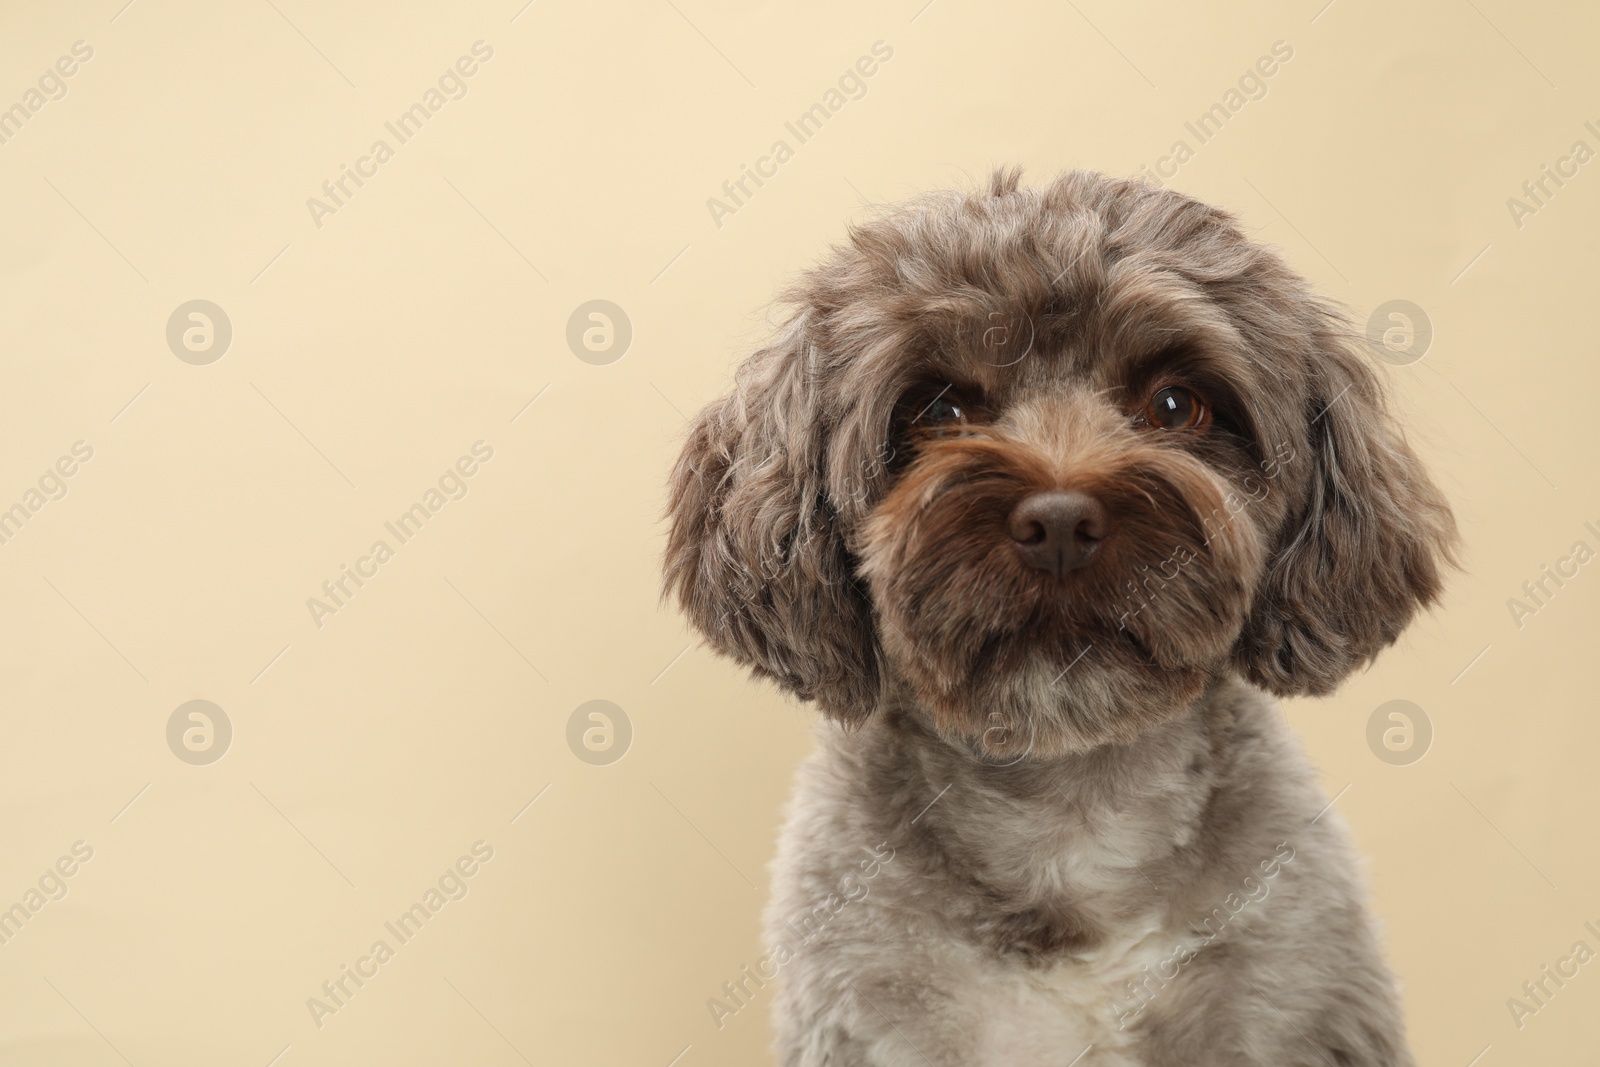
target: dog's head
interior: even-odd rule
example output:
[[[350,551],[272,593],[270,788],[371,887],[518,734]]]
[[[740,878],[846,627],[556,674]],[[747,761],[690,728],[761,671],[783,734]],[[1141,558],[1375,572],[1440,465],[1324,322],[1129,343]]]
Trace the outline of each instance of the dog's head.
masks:
[[[1233,669],[1276,694],[1324,693],[1394,640],[1418,608],[1434,600],[1455,533],[1449,509],[1382,406],[1379,386],[1341,318],[1274,254],[1243,236],[1227,213],[1172,192],[1077,171],[1040,190],[1019,190],[1015,174],[998,174],[984,193],[932,195],[865,224],[786,296],[796,309],[777,339],[745,361],[732,392],[697,417],[671,483],[666,582],[714,646],[848,723],[893,699],[920,710],[941,734],[990,755],[1055,754],[1131,738],[1184,710],[1214,677]]]

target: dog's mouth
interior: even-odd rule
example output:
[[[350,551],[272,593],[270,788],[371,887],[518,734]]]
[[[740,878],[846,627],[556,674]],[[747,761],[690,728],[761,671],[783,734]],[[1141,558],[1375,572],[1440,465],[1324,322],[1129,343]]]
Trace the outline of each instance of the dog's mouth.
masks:
[[[1261,558],[1259,535],[1248,521],[1215,521],[1226,513],[1218,478],[1190,457],[1167,452],[1076,479],[1070,489],[1040,481],[993,443],[960,440],[918,458],[869,517],[859,551],[888,658],[947,736],[959,738],[988,761],[1011,759],[1021,752],[1052,753],[1135,737],[1154,719],[1181,712],[1226,660],[1244,623]]]

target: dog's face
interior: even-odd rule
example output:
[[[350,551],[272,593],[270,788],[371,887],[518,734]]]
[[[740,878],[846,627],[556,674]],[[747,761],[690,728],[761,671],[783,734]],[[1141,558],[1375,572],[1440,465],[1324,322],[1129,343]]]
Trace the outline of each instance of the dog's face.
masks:
[[[778,340],[746,361],[733,393],[700,414],[673,478],[666,574],[692,619],[717,647],[845,721],[858,721],[890,699],[912,708],[944,736],[997,760],[1061,753],[1132,738],[1185,709],[1215,676],[1234,669],[1276,693],[1323,693],[1394,640],[1416,609],[1434,598],[1455,530],[1446,505],[1383,410],[1377,385],[1337,317],[1271,252],[1246,240],[1226,214],[1172,192],[1076,172],[1041,190],[1018,190],[1015,176],[999,174],[985,194],[932,196],[864,225],[788,296],[798,308]]]

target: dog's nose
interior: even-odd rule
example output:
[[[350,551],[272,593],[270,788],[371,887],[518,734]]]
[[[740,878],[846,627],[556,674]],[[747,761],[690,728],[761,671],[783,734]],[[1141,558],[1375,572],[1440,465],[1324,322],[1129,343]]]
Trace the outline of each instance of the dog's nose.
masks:
[[[1107,532],[1108,524],[1104,507],[1092,496],[1078,491],[1050,491],[1032,494],[1016,505],[1009,518],[1008,531],[1022,560],[1031,567],[1059,576],[1087,565]]]

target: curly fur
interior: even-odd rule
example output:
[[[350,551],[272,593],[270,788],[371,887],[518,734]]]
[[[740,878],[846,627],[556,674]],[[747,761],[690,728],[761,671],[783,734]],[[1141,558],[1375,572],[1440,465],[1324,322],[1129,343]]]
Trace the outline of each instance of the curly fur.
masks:
[[[1077,171],[1035,190],[1000,171],[984,191],[931,194],[866,222],[785,295],[795,310],[774,341],[744,361],[731,392],[699,415],[671,480],[666,583],[711,645],[826,713],[819,750],[804,769],[776,866],[771,931],[833,899],[864,847],[896,850],[885,874],[784,960],[777,1011],[784,1064],[1065,1064],[1088,1045],[1083,1064],[1409,1064],[1394,989],[1373,938],[1344,836],[1265,694],[1324,694],[1394,641],[1416,611],[1436,599],[1456,534],[1449,510],[1383,405],[1379,386],[1344,319],[1271,251],[1246,239],[1228,213],[1167,190]],[[1103,504],[1112,525],[1091,565],[1056,580],[1026,566],[1008,539],[1006,516],[1030,492],[1086,492]],[[1176,381],[1204,396],[1216,418],[1203,430],[1161,432],[1132,417],[1151,390]],[[928,383],[953,383],[972,411],[959,433],[902,433],[906,398]],[[1196,925],[1275,861],[1271,891],[1200,941]]]

